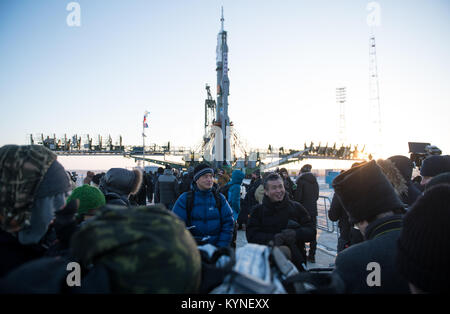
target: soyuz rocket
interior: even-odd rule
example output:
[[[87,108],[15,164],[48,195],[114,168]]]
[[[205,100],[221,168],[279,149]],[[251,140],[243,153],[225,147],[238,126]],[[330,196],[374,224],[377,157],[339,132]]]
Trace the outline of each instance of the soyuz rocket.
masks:
[[[216,52],[217,91],[216,114],[215,125],[221,129],[223,136],[215,136],[215,159],[220,162],[226,161],[227,165],[231,160],[230,129],[230,120],[228,114],[228,105],[229,88],[230,84],[228,76],[228,56],[227,33],[224,29],[223,7],[222,6],[221,23],[221,29],[218,34]]]

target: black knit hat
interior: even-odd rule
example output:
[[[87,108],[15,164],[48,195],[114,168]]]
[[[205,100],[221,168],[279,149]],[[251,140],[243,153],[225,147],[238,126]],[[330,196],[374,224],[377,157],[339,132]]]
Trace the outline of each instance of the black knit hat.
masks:
[[[450,186],[446,185],[440,185],[427,190],[424,195],[417,200],[405,216],[404,218],[402,231],[397,243],[398,247],[397,254],[397,267],[404,278],[418,288],[426,292],[433,293],[450,293],[450,287],[449,283],[450,279],[450,204]]]
[[[214,171],[209,165],[205,163],[201,163],[195,167],[194,172],[193,181],[196,182],[199,178],[205,174],[209,173],[213,174],[214,172]]]
[[[442,156],[438,155],[433,155],[435,156],[430,156],[425,159],[422,164],[420,171],[421,176],[433,177],[441,173],[448,172],[450,171],[450,156],[446,155]]]
[[[369,221],[377,215],[386,212],[403,209],[402,203],[391,184],[381,170],[374,160],[354,167],[337,176],[332,183],[335,193],[349,216],[350,223],[356,223],[365,220]]]

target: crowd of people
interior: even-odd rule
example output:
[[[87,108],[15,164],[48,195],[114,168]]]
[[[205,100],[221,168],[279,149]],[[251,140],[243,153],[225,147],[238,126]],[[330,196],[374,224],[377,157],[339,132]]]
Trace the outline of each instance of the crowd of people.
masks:
[[[31,145],[7,145],[0,148],[0,293],[113,293],[117,292],[140,293],[197,293],[206,278],[199,245],[209,244],[219,248],[236,248],[237,230],[243,230],[249,243],[279,248],[300,272],[308,272],[307,263],[315,263],[317,246],[317,201],[319,197],[319,186],[310,164],[304,164],[294,182],[284,167],[271,172],[252,171],[249,185],[244,184],[245,172],[230,167],[214,168],[206,162],[181,172],[168,166],[159,168],[154,175],[138,169],[111,168],[105,173],[88,173],[81,186],[74,187],[69,174],[58,161],[54,153],[43,146]],[[435,293],[448,292],[449,269],[450,209],[450,156],[431,156],[425,159],[420,168],[421,183],[412,178],[414,164],[405,156],[394,156],[385,160],[357,163],[333,179],[334,196],[328,215],[331,220],[338,221],[340,235],[333,274],[342,279],[346,293]],[[70,289],[66,285],[67,265],[75,261],[81,266],[82,284]],[[368,284],[368,266],[373,262],[380,266],[381,284]]]

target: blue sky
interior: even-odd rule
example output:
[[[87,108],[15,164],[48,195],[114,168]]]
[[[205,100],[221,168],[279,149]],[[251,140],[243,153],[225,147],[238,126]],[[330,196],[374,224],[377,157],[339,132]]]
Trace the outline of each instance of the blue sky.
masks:
[[[228,33],[230,80],[229,115],[239,133],[251,147],[283,146],[298,147],[309,141],[333,142],[338,139],[338,108],[335,101],[335,87],[347,86],[346,122],[348,142],[364,143],[368,140],[369,76],[369,35],[367,1],[235,0],[231,1],[197,0],[159,1],[78,0],[81,10],[81,27],[69,27],[66,22],[68,0],[1,0],[0,5],[0,145],[11,143],[24,144],[28,133],[61,134],[121,134],[126,144],[142,144],[142,119],[145,109],[150,111],[147,143],[163,144],[169,141],[176,146],[194,146],[200,142],[203,134],[205,83],[211,84],[213,92],[216,83],[215,60],[216,37],[220,27],[220,6],[224,5],[225,27]],[[450,5],[448,1],[399,1],[377,1],[381,9],[380,26],[376,28],[378,67],[384,148],[387,154],[407,154],[407,141],[425,141],[435,144],[448,154],[450,150]]]

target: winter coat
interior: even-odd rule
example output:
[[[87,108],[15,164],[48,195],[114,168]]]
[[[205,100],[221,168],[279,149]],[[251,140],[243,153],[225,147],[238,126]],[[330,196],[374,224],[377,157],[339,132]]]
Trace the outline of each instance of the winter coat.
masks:
[[[194,202],[191,214],[191,225],[196,227],[191,229],[191,233],[196,237],[210,237],[208,243],[218,247],[226,247],[230,245],[233,233],[234,223],[232,215],[232,211],[224,196],[219,193],[219,196],[222,202],[221,205],[220,215],[212,189],[205,191],[199,190],[197,186],[193,184],[194,198]],[[187,218],[186,209],[188,192],[184,192],[177,200],[173,208],[173,212],[181,218],[187,224]]]
[[[296,183],[297,187],[294,194],[294,200],[302,204],[308,211],[310,215],[314,217],[318,215],[317,208],[317,201],[319,197],[319,188],[316,177],[310,172],[303,173],[297,178]]]
[[[342,278],[346,286],[346,293],[351,293],[362,294],[369,293],[396,294],[400,293],[409,294],[409,289],[407,281],[401,277],[396,268],[395,258],[397,247],[397,240],[400,235],[402,223],[402,215],[394,215],[375,220],[366,227],[366,240],[363,242],[350,247],[344,250],[337,255],[335,272]],[[368,264],[374,262],[379,263],[380,270],[381,286],[368,286],[368,277],[374,269],[368,268]]]
[[[228,191],[228,195],[227,198],[230,205],[233,211],[233,217],[236,221],[240,212],[241,192],[241,185],[245,175],[241,170],[234,170],[232,173],[231,181],[227,184],[231,186],[230,187]]]
[[[286,192],[291,200],[294,200],[294,184],[290,177],[289,176],[286,178],[283,177],[284,184]]]
[[[347,247],[359,243],[363,241],[363,237],[360,231],[356,229],[350,224],[348,216],[341,203],[334,193],[332,200],[329,211],[328,212],[328,216],[331,221],[338,221],[338,225],[340,233],[340,237],[341,241],[345,241]]]
[[[300,203],[290,200],[286,194],[284,198],[281,202],[272,202],[265,194],[262,204],[254,207],[249,219],[246,231],[247,239],[249,243],[254,243],[266,245],[273,240],[276,234],[287,228],[289,219],[299,223],[300,228],[295,229],[298,248],[302,251],[304,257],[306,256],[305,252],[304,243],[309,242],[314,240],[316,235],[316,229],[308,212]]]
[[[164,174],[159,176],[156,186],[156,192],[159,197],[159,202],[166,205],[174,204],[177,199],[178,195],[178,190],[179,186],[176,177],[172,173],[171,169],[165,169]]]
[[[132,205],[128,198],[128,195],[121,195],[117,193],[111,192],[104,192],[106,203],[107,204],[113,205],[126,206],[128,207]]]
[[[249,185],[248,189],[243,202],[243,208],[241,208],[241,210],[245,209],[247,213],[249,213],[251,208],[252,208],[258,204],[258,202],[255,196],[255,193],[258,187],[263,183],[261,178],[257,178],[256,180]]]
[[[348,216],[339,200],[336,195],[337,194],[334,194],[331,203],[330,208],[328,212],[328,217],[330,220],[335,222],[338,221],[338,225],[340,232],[340,236],[341,238],[347,240],[349,244],[350,242],[350,231],[352,227],[350,223],[349,224]]]
[[[0,229],[0,278],[4,276],[11,271],[17,267],[27,262],[32,260],[37,259],[43,256],[45,252],[44,248],[38,245],[23,245],[19,243],[18,239],[11,234],[4,231]]]
[[[407,197],[403,196],[402,197],[402,201],[410,207],[413,205],[416,200],[422,193],[416,185],[410,180],[407,184],[408,190]]]
[[[191,185],[193,181],[193,171],[183,175],[180,185],[179,192],[181,194],[190,190],[191,189]]]

